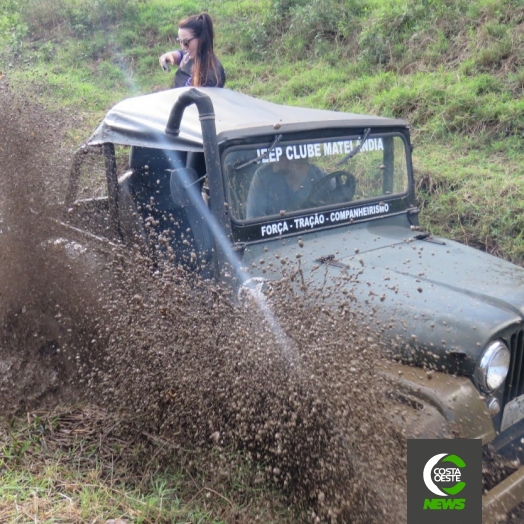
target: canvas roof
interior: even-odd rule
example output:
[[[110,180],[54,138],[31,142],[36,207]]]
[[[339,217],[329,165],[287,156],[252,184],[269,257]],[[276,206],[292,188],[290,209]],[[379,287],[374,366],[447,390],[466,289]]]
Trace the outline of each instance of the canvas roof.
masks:
[[[287,132],[330,128],[379,126],[377,127],[408,126],[404,120],[282,105],[251,97],[228,89],[212,88],[196,88],[210,97],[214,107],[218,143],[235,138],[270,134]],[[168,136],[164,131],[172,108],[179,96],[190,88],[172,89],[127,99],[120,102],[112,108],[90,138],[87,144],[94,145],[109,143],[168,149],[202,150],[201,125],[195,104],[186,108],[182,120],[179,137]]]

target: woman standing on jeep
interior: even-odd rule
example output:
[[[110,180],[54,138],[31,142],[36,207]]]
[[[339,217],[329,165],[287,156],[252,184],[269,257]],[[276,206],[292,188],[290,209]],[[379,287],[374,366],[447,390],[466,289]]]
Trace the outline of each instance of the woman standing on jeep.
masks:
[[[181,45],[182,49],[163,54],[158,60],[164,69],[167,63],[178,66],[174,79],[173,88],[189,86],[202,87],[223,87],[226,80],[224,68],[214,53],[213,47],[214,33],[212,20],[208,13],[194,15],[179,22],[177,42]]]

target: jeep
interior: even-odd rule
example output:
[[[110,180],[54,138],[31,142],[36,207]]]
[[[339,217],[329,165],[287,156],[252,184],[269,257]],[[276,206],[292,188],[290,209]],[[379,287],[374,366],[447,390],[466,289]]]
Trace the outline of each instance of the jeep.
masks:
[[[524,268],[448,239],[437,238],[420,228],[415,194],[409,126],[404,120],[280,105],[261,100],[226,89],[185,87],[127,99],[114,106],[75,156],[65,203],[65,221],[72,231],[121,246],[141,245],[206,278],[226,281],[242,290],[258,291],[280,277],[286,261],[299,265],[304,278],[321,286],[327,282],[346,292],[339,300],[355,300],[367,308],[369,320],[392,342],[392,358],[376,369],[395,386],[397,398],[406,408],[405,435],[418,438],[458,438],[481,439],[486,453],[515,460],[521,456],[520,442],[524,435]],[[492,522],[524,500],[524,466],[503,473],[483,496],[484,522]]]

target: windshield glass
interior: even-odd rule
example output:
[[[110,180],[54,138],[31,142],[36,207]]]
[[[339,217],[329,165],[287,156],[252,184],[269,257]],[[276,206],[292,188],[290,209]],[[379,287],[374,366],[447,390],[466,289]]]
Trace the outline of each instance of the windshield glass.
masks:
[[[283,140],[278,142],[267,155],[269,145],[231,150],[225,155],[224,170],[230,208],[233,218],[238,221],[251,220],[273,216],[282,216],[321,207],[343,205],[357,201],[383,198],[392,195],[405,193],[408,189],[408,177],[405,146],[402,136],[393,134],[381,135],[372,133],[364,143],[354,136],[317,140],[287,142]]]

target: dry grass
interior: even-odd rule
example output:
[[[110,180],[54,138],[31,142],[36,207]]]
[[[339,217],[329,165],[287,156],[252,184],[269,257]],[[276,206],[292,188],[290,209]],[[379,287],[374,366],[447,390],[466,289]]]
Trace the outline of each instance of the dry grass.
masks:
[[[253,474],[244,468],[238,469],[238,477],[227,481],[203,475],[196,457],[188,450],[183,451],[189,459],[182,465],[173,457],[172,446],[168,441],[145,434],[134,435],[130,427],[99,409],[91,406],[78,407],[28,413],[26,419],[16,419],[0,426],[0,522],[76,523],[103,524],[109,519],[122,518],[134,523],[230,522],[247,523],[262,517],[262,522],[292,522],[291,517],[284,507],[269,490],[246,485]]]

